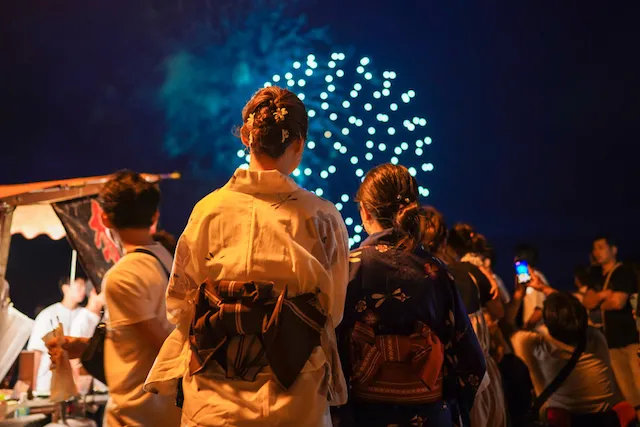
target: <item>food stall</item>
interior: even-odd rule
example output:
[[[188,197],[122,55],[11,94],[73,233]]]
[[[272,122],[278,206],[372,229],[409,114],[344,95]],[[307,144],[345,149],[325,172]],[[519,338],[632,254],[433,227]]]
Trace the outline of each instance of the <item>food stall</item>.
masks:
[[[21,234],[28,239],[44,234],[55,240],[66,237],[74,252],[70,277],[75,275],[76,256],[85,273],[98,289],[104,274],[122,256],[122,250],[117,240],[102,223],[101,218],[102,211],[96,197],[104,185],[113,175],[102,175],[89,177],[11,185],[0,185],[0,381],[5,376],[25,345],[29,337],[33,321],[14,308],[11,302],[9,286],[5,278],[9,257],[11,238],[12,234]],[[177,172],[168,174],[141,174],[148,182],[158,182],[165,179],[177,179],[181,176]],[[4,402],[1,408],[0,420],[14,413],[12,406]],[[37,404],[31,401],[22,406],[33,407],[37,411],[37,407],[54,407],[51,402],[41,401]],[[1,425],[10,421],[0,421]]]

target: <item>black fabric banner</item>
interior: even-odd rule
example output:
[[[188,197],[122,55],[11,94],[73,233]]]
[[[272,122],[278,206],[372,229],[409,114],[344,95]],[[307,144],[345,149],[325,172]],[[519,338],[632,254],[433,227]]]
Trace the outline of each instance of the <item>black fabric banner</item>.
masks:
[[[77,251],[80,263],[83,269],[93,283],[97,291],[100,292],[102,279],[107,270],[122,257],[122,250],[116,239],[113,238],[110,230],[103,225],[101,218],[102,210],[96,196],[92,196],[52,204],[53,208],[64,226],[68,240],[73,248]]]

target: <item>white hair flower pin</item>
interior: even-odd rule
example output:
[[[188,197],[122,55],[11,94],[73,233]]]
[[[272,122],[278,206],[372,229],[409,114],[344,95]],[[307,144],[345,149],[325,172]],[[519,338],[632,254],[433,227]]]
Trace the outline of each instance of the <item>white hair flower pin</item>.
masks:
[[[247,118],[246,123],[250,126],[252,127],[254,122],[254,113],[251,113]]]
[[[276,122],[278,122],[283,121],[288,113],[288,111],[283,107],[279,108],[277,108],[273,113]]]
[[[289,131],[286,129],[282,129],[282,141],[280,141],[284,144],[289,136]]]

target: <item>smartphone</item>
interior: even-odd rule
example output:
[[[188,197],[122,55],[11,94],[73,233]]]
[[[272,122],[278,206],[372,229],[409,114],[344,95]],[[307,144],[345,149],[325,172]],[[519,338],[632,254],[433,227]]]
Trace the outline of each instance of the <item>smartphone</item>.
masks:
[[[527,261],[523,260],[517,260],[514,265],[516,272],[516,276],[519,284],[526,284],[531,281],[531,277],[529,269],[529,265]]]

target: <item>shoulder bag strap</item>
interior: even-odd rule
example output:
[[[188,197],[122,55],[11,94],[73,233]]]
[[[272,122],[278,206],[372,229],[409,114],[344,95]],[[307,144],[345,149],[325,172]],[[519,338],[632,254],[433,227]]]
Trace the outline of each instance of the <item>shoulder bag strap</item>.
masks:
[[[616,263],[612,269],[608,272],[603,286],[603,290],[605,290],[608,288],[610,281],[612,275],[616,269],[622,265],[621,263]]]
[[[616,263],[612,269],[607,273],[603,287],[603,291],[604,290],[608,289],[612,275],[616,269],[622,265],[622,263]],[[602,327],[604,331],[606,328],[605,318],[604,311],[598,305],[598,309],[601,311],[602,323]]]
[[[587,331],[585,330],[583,338],[576,347],[570,359],[548,386],[537,396],[532,406],[531,410],[536,416],[542,406],[567,378],[576,366],[579,359],[586,347],[587,335]]]
[[[157,260],[160,265],[167,276],[168,277],[170,277],[170,272],[162,261],[156,254],[149,250],[145,248],[137,248],[133,251],[131,252],[139,253],[143,253],[153,257]]]

